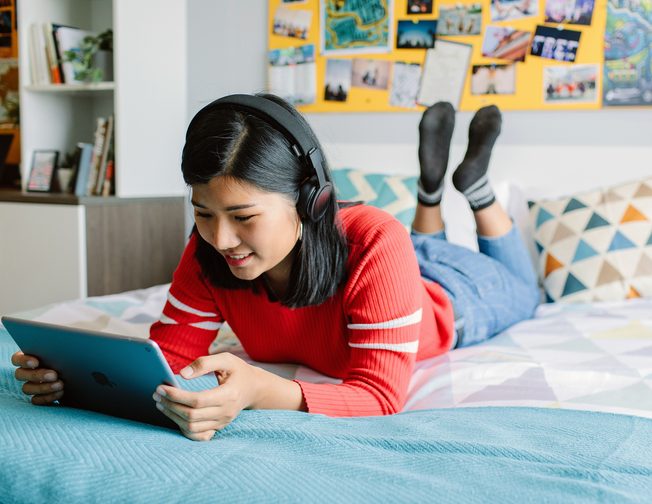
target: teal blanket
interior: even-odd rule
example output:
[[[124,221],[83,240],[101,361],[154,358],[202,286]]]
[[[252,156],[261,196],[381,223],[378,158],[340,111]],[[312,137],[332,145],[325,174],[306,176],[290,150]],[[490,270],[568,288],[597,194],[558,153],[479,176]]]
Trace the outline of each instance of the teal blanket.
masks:
[[[32,406],[20,392],[20,384],[14,380],[9,357],[17,348],[0,328],[0,503],[10,503],[165,502],[421,502],[649,502],[652,494],[652,420],[630,416],[567,410],[487,407],[416,411],[385,417],[335,419],[298,412],[246,411],[210,442],[191,442],[176,432],[80,410]]]

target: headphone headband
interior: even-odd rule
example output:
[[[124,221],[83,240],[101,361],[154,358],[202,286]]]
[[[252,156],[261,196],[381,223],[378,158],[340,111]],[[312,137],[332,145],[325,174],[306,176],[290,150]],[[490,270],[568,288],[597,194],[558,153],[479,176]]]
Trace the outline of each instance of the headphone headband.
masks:
[[[297,204],[297,208],[302,217],[307,217],[316,222],[323,217],[328,207],[332,193],[332,185],[326,178],[323,165],[324,161],[321,151],[316,143],[296,117],[282,106],[271,100],[259,96],[243,94],[233,94],[214,101],[204,107],[197,115],[201,114],[204,110],[218,107],[244,111],[264,121],[283,134],[290,143],[292,150],[297,157],[303,161],[315,176],[311,175],[308,181],[302,184],[299,190],[299,200]]]
[[[254,95],[240,94],[234,94],[218,99],[206,107],[223,107],[243,110],[266,122],[282,133],[290,143],[293,151],[297,157],[304,159],[318,178],[321,187],[327,183],[322,166],[322,159],[320,150],[311,137],[307,134],[302,126],[292,114],[280,105],[268,99]]]

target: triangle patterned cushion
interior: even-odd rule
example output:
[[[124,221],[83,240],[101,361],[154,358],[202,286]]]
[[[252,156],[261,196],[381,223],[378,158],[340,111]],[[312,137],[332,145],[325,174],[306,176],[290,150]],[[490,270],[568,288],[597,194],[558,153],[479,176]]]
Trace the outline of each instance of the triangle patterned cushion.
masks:
[[[652,178],[574,195],[564,198],[530,202],[530,216],[538,258],[538,269],[548,301],[578,302],[619,300],[638,297],[652,297]]]

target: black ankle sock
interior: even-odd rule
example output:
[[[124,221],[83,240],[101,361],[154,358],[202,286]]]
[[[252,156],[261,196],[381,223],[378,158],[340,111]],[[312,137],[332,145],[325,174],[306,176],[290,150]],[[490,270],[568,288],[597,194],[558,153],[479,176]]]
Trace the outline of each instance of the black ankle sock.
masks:
[[[464,159],[454,173],[452,178],[454,186],[465,195],[473,211],[488,207],[496,200],[486,175],[493,146],[501,130],[501,114],[498,108],[492,105],[478,110],[472,120],[469,129],[469,142]]]
[[[450,145],[455,119],[455,111],[452,105],[446,102],[439,102],[426,109],[419,124],[419,153],[420,171],[418,201],[422,204],[428,206],[434,206],[440,203],[443,190],[443,183],[448,161]]]

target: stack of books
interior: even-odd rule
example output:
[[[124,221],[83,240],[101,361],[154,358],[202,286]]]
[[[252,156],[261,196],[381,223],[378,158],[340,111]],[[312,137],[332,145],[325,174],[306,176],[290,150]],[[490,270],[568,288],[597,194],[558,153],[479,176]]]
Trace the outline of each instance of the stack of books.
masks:
[[[70,180],[68,191],[80,197],[92,195],[107,196],[114,194],[115,188],[113,135],[114,129],[114,116],[107,117],[97,117],[96,128],[94,136],[94,143],[78,143],[73,157],[73,170]]]
[[[29,51],[31,82],[36,85],[46,84],[81,83],[81,81],[75,79],[75,74],[72,62],[64,62],[64,55],[66,51],[78,49],[86,36],[95,36],[95,33],[68,26],[48,22],[42,23],[32,23],[30,27]]]

